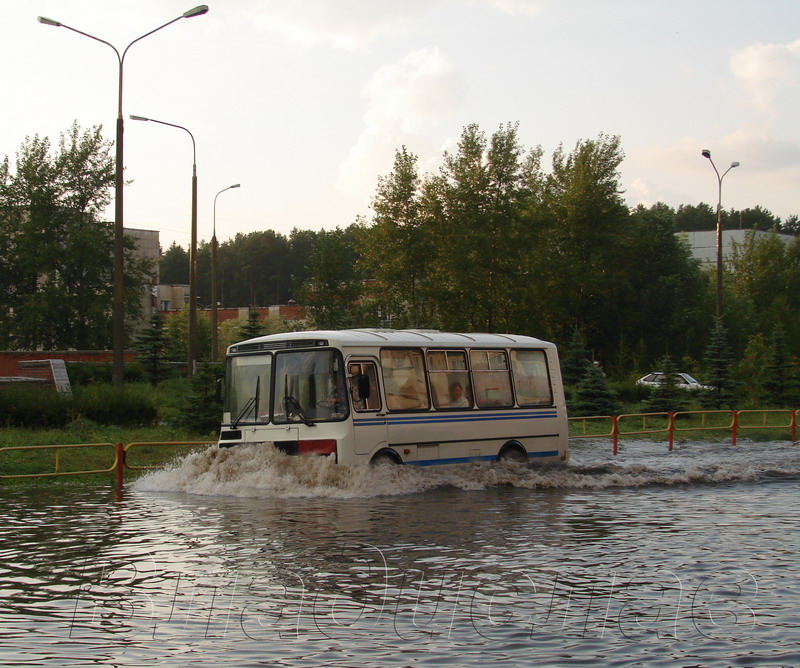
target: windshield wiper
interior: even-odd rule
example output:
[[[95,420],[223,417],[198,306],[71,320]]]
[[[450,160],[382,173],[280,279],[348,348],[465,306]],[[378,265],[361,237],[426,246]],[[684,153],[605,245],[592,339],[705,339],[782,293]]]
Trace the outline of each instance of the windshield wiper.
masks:
[[[299,401],[292,396],[288,394],[284,396],[283,402],[287,420],[291,418],[294,415],[298,417],[302,422],[308,426],[315,426],[315,423],[310,420],[306,415]]]
[[[231,423],[231,428],[235,429],[242,418],[249,413],[250,409],[254,408],[256,415],[258,410],[258,403],[260,391],[260,377],[257,377],[255,393],[245,404]]]

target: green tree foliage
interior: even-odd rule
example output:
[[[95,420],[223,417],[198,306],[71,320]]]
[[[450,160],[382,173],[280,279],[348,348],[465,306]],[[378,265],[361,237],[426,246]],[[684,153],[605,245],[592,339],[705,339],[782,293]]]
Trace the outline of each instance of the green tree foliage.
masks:
[[[780,231],[783,233],[792,234],[796,236],[800,233],[800,218],[797,214],[792,214],[786,218],[786,219],[781,225]]]
[[[682,235],[673,234],[675,213],[671,208],[663,204],[657,204],[647,209],[640,206],[633,211],[624,237],[620,239],[621,261],[625,268],[623,280],[627,283],[616,293],[621,322],[619,332],[637,354],[633,364],[624,360],[622,366],[628,368],[657,358],[666,348],[682,356],[701,357],[712,307],[706,296],[710,291],[709,275],[701,269],[698,261],[692,258],[690,247]]]
[[[701,359],[708,348],[714,326],[714,271],[693,260],[686,238],[675,231],[715,230],[716,210],[707,204],[681,206],[676,210],[662,203],[629,211],[623,202],[619,176],[623,155],[619,136],[601,135],[555,151],[549,171],[543,169],[541,147],[527,150],[520,144],[517,124],[505,124],[489,136],[476,125],[465,126],[456,149],[443,155],[442,166],[435,174],[421,174],[418,159],[406,146],[396,150],[392,172],[378,179],[371,218],[334,232],[293,231],[288,238],[270,231],[239,235],[220,246],[219,285],[222,305],[285,303],[294,297],[306,305],[316,327],[383,326],[517,332],[553,340],[565,351],[573,333],[579,329],[587,347],[614,377],[630,374],[631,369],[647,370],[667,350],[673,359]],[[785,329],[790,354],[800,354],[800,320],[793,316],[800,306],[800,243],[788,245],[757,239],[740,244],[724,271],[724,298],[729,354],[739,359],[751,336],[768,333],[780,322]],[[724,228],[774,229],[779,222],[768,210],[757,208],[722,212]],[[201,243],[198,262],[200,303],[210,303],[208,247]],[[185,266],[177,248],[167,252]]]
[[[717,216],[716,215],[716,209],[705,203],[701,203],[698,205],[680,205],[675,215],[674,231],[678,232],[683,231],[710,231],[716,229]]]
[[[430,324],[430,315],[426,313],[425,296],[418,291],[427,275],[432,253],[423,224],[421,182],[417,167],[417,158],[403,147],[396,152],[393,171],[387,176],[380,178],[372,206],[374,211],[373,224],[368,234],[360,234],[357,240],[357,249],[360,255],[359,269],[373,279],[368,298],[382,316],[382,324],[398,327],[414,327]]]
[[[262,325],[259,319],[260,315],[258,311],[252,308],[248,311],[247,320],[238,328],[238,340],[245,340],[254,338],[263,335],[263,330]]]
[[[189,307],[187,303],[180,311],[168,313],[164,319],[164,328],[167,345],[167,356],[170,361],[179,362],[186,362],[188,358],[188,341]],[[211,321],[205,314],[197,313],[196,326],[196,353],[198,362],[206,362],[210,360],[211,340]]]
[[[300,293],[302,302],[307,307],[307,312],[315,327],[322,329],[338,329],[361,325],[361,313],[359,302],[362,292],[362,282],[357,275],[355,246],[356,230],[352,227],[345,230],[338,229],[319,232],[310,260],[311,274],[309,278],[304,284]]]
[[[560,360],[563,384],[568,385],[577,385],[584,377],[588,368],[592,365],[590,354],[586,347],[586,343],[582,334],[577,328],[573,333],[568,345],[560,351]]]
[[[800,306],[800,238],[796,238],[788,245],[775,235],[763,235],[759,237],[752,231],[745,235],[744,241],[740,244],[733,242],[727,279],[732,295],[742,303],[747,305],[749,318],[747,320],[752,329],[748,334],[761,333],[767,336],[777,327],[785,329],[787,338],[796,341],[800,340],[800,322],[796,316]]]
[[[208,435],[218,431],[220,426],[222,411],[221,406],[217,398],[217,389],[215,369],[211,364],[200,364],[191,380],[190,391],[176,420],[176,426],[183,428],[201,435]]]
[[[615,415],[619,413],[620,407],[613,390],[608,387],[605,375],[599,365],[589,365],[585,370],[583,377],[577,387],[575,401],[570,407],[570,413],[577,416]]]
[[[0,326],[0,339],[6,346],[20,349],[53,348],[93,349],[110,347],[113,299],[113,226],[100,220],[101,213],[109,203],[115,179],[114,161],[110,154],[111,142],[104,140],[99,125],[83,132],[75,122],[52,152],[49,138],[27,137],[17,154],[14,170],[7,156],[0,167],[0,283],[0,293],[5,307]],[[135,319],[139,316],[141,293],[147,280],[148,263],[133,257],[134,242],[127,238],[125,246],[125,307],[127,316]]]
[[[170,375],[171,367],[168,360],[167,343],[167,338],[164,331],[162,317],[157,311],[151,315],[149,325],[140,331],[136,341],[137,359],[142,366],[146,376],[152,385],[155,386]]]
[[[770,344],[768,366],[764,385],[768,403],[776,407],[795,407],[800,401],[800,371],[796,357],[790,354],[784,330],[778,326],[772,333]]]
[[[648,398],[645,403],[645,411],[650,412],[677,412],[685,409],[687,405],[686,392],[678,387],[677,374],[678,370],[671,357],[667,355],[657,362],[658,370],[662,372],[658,385],[651,390]]]
[[[161,284],[182,285],[189,285],[189,261],[188,254],[184,249],[173,242],[169,248],[162,254],[159,263],[159,279]]]
[[[759,333],[750,337],[746,346],[742,357],[736,366],[736,375],[739,391],[739,399],[737,404],[741,406],[754,407],[760,406],[765,399],[766,391],[765,384],[768,378],[770,358],[770,349],[764,336]]]
[[[446,153],[440,174],[426,181],[425,216],[436,255],[429,268],[428,292],[434,299],[443,325],[449,329],[476,331],[520,331],[520,305],[525,303],[525,278],[528,262],[527,218],[532,196],[532,184],[541,179],[538,169],[539,149],[527,155],[519,142],[517,126],[510,124],[501,127],[489,138],[475,125],[466,126],[455,154]],[[525,329],[530,330],[532,325],[525,322]]]
[[[728,334],[721,318],[716,320],[716,324],[712,332],[710,342],[705,353],[704,360],[707,382],[714,388],[706,392],[702,397],[704,405],[718,409],[734,407],[736,402],[736,384],[733,374],[733,355],[728,342]]]

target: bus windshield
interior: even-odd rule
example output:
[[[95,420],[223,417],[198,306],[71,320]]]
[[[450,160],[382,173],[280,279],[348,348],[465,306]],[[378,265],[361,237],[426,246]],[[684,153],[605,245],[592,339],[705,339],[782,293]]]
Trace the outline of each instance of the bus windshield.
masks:
[[[283,352],[255,355],[232,356],[228,358],[227,387],[225,398],[225,412],[230,414],[230,423],[233,428],[240,424],[267,423],[283,424],[299,422],[310,424],[322,421],[335,421],[347,419],[349,411],[345,387],[345,375],[341,356],[337,351],[327,349],[310,351]]]
[[[275,359],[275,391],[273,397],[273,421],[277,424],[291,422],[312,422],[345,419],[349,413],[345,387],[345,376],[341,357],[335,350],[315,350],[317,351],[277,352]]]

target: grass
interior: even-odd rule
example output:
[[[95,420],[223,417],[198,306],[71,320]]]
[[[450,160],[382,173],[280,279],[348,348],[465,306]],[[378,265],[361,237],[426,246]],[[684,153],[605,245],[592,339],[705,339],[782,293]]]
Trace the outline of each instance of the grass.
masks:
[[[127,449],[125,476],[126,480],[141,474],[149,467],[162,467],[178,456],[185,454],[192,448],[186,445],[173,445],[177,442],[195,442],[212,443],[217,439],[212,435],[203,436],[169,427],[150,427],[126,428],[79,424],[74,424],[65,429],[44,430],[0,429],[0,476],[46,475],[49,479],[57,479],[76,472],[91,472],[79,475],[82,482],[97,482],[115,479],[116,444],[152,443]],[[5,479],[0,484],[7,484],[13,480]],[[19,446],[27,449],[10,450]],[[49,475],[58,472],[59,476]]]

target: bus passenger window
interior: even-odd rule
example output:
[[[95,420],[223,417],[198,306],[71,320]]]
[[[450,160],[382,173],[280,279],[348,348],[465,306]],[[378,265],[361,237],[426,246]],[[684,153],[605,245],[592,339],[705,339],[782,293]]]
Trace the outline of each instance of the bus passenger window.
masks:
[[[414,410],[429,409],[429,404],[422,351],[417,349],[382,349],[381,354],[381,362],[384,386],[386,394],[387,407],[391,410]]]
[[[427,354],[429,375],[432,391],[434,407],[438,409],[463,409],[472,407],[472,391],[466,361],[466,355],[464,351],[442,350],[429,350]]]
[[[506,351],[488,351],[474,350],[469,353],[473,372],[475,399],[477,405],[482,408],[487,407],[495,408],[513,406],[513,399],[506,355]]]
[[[517,401],[520,406],[526,406],[549,405],[553,403],[552,392],[545,353],[543,350],[513,350],[512,355],[512,368]]]

